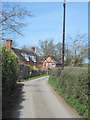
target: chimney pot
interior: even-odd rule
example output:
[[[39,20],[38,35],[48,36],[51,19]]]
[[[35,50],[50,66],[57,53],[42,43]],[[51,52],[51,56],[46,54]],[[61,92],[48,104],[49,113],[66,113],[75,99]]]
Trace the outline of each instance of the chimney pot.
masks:
[[[6,47],[8,51],[11,51],[12,44],[12,40],[6,40]]]

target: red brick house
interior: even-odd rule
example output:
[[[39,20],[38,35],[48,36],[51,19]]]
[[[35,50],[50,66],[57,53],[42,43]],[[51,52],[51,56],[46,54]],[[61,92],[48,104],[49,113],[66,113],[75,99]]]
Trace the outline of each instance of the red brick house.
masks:
[[[62,65],[58,59],[56,57],[48,55],[50,56],[46,57],[44,61],[43,62],[43,70],[52,69],[59,67],[63,66]]]
[[[6,40],[6,47],[8,51],[12,51],[10,52],[15,55],[18,59],[19,64],[27,64],[33,67],[37,67],[39,70],[41,68],[43,63],[41,62],[39,58],[35,52],[35,47],[32,47],[31,50],[32,51],[20,49],[12,48],[12,40]]]

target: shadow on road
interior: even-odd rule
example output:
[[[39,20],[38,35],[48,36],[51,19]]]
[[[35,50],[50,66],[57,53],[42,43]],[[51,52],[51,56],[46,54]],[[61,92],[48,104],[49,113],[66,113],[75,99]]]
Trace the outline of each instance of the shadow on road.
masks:
[[[24,108],[20,105],[21,102],[25,100],[24,95],[23,96],[24,92],[22,92],[22,91],[24,84],[22,83],[17,83],[14,90],[12,92],[10,96],[9,95],[9,100],[7,106],[5,106],[2,112],[2,119],[11,118],[19,118],[20,114],[20,110]],[[19,110],[15,111],[17,107],[18,105],[18,109]],[[16,116],[14,116],[14,112],[16,112]]]

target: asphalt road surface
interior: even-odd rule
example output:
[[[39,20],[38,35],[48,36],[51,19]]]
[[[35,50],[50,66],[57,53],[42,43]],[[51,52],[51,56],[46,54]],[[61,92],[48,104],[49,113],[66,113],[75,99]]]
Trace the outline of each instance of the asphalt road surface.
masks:
[[[15,118],[80,118],[80,117],[76,112],[76,111],[69,107],[65,101],[54,91],[48,83],[48,77],[45,77],[41,78],[38,79],[32,80],[26,82],[18,83],[20,84],[24,84],[24,87],[23,87],[19,101],[19,104],[16,106],[14,111],[13,112],[12,117]]]

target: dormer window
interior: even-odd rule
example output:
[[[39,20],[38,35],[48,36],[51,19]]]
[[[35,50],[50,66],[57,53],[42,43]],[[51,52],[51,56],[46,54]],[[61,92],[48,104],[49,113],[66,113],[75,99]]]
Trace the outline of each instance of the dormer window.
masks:
[[[25,57],[25,54],[23,53],[20,54],[24,57]]]
[[[26,61],[29,61],[29,55],[25,54],[25,57]]]
[[[26,59],[24,60],[29,61],[29,56],[31,56],[23,53],[20,54]]]
[[[30,57],[34,63],[35,61],[36,63],[36,56],[30,56]]]
[[[26,61],[30,61],[30,57],[34,63],[35,61],[36,63],[36,56],[30,56],[30,54],[21,53],[21,54],[25,59]]]

